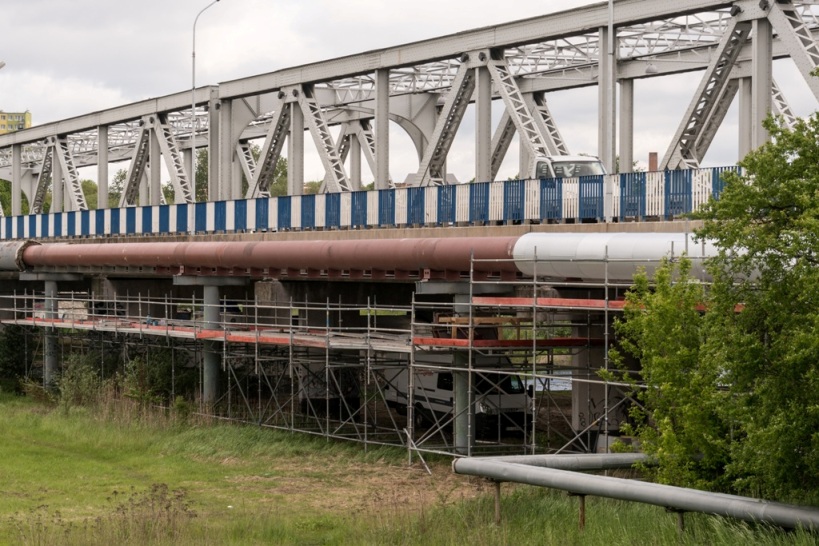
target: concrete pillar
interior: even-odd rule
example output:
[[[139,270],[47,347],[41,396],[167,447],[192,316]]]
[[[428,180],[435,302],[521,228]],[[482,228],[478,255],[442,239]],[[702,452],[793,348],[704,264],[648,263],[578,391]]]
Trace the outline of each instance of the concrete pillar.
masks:
[[[43,381],[44,388],[50,388],[54,386],[58,370],[58,340],[56,328],[52,327],[45,327]],[[56,281],[45,281],[45,314],[47,319],[53,320],[58,318],[58,303],[57,298],[58,290]]]
[[[756,149],[766,143],[769,139],[769,134],[761,124],[771,111],[772,103],[771,91],[772,87],[772,26],[767,18],[753,20],[753,36],[752,77],[753,81],[752,94],[752,148]]]
[[[21,157],[22,145],[16,144],[12,146],[12,169],[11,192],[11,214],[16,216],[22,214],[22,159]]]
[[[221,348],[219,343],[214,341],[203,341],[203,371],[202,402],[207,405],[214,404],[219,395],[219,374],[221,362]],[[220,329],[220,291],[218,286],[205,285],[204,290],[204,329]]]
[[[288,139],[288,195],[302,195],[304,186],[304,116],[300,106],[296,103],[292,103],[285,106],[291,108],[291,112],[290,131]]]
[[[752,82],[750,78],[741,78],[739,87],[738,128],[739,135],[738,152],[738,159],[744,158],[752,149],[752,128],[753,124],[752,119],[752,104],[753,100],[752,95]]]
[[[98,126],[98,167],[97,171],[98,189],[98,193],[97,208],[101,210],[109,207],[108,198],[108,178],[109,174],[108,155],[108,126]]]
[[[376,163],[375,184],[375,189],[388,189],[390,176],[389,165],[389,122],[390,94],[389,69],[375,71],[375,90],[376,94],[375,103],[375,126],[374,130]]]
[[[453,366],[464,368],[464,371],[453,371],[454,403],[455,420],[454,425],[454,443],[456,452],[465,455],[471,455],[471,448],[474,444],[475,433],[475,419],[472,401],[474,397],[469,385],[468,356],[465,352],[459,351],[453,353]]]
[[[476,116],[475,166],[475,182],[486,182],[491,181],[491,161],[492,151],[491,147],[492,133],[491,107],[492,95],[492,87],[491,76],[487,67],[479,67],[475,69],[476,83],[476,95],[475,110]]]
[[[625,79],[620,81],[620,103],[619,136],[619,172],[628,173],[633,171],[634,156],[633,151],[634,95],[634,80],[630,79]]]

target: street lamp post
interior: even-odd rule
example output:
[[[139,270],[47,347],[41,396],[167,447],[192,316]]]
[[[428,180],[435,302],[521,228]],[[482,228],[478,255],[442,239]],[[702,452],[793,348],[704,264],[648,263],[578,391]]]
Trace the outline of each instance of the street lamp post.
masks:
[[[208,9],[221,0],[214,0],[200,11],[194,20],[192,35],[192,76],[191,99],[191,108],[190,121],[191,125],[190,170],[190,178],[191,190],[193,194],[194,202],[196,197],[196,150],[195,146],[196,126],[196,97],[195,93],[196,87],[196,27],[199,17]]]

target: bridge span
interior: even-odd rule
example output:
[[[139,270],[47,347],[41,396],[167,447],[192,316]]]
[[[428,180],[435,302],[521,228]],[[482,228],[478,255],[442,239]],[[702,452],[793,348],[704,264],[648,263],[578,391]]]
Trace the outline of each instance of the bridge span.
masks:
[[[705,281],[701,262],[716,250],[693,238],[685,215],[720,193],[724,168],[704,168],[706,155],[736,99],[740,116],[736,137],[740,156],[767,141],[760,122],[771,111],[794,123],[785,94],[771,76],[774,59],[789,59],[817,98],[819,8],[813,1],[616,0],[612,19],[606,3],[249,77],[0,135],[0,172],[10,183],[10,200],[0,212],[0,318],[27,338],[27,373],[51,387],[70,349],[106,356],[126,353],[153,367],[169,366],[173,384],[160,395],[169,404],[178,394],[196,400],[201,410],[223,418],[367,443],[451,454],[608,450],[633,402],[630,386],[600,379],[615,339],[612,327],[634,270],[686,252]],[[634,163],[634,93],[641,80],[688,72],[699,82],[654,172],[625,174],[615,167]],[[550,109],[550,94],[589,86],[598,90],[595,150],[610,174],[540,177],[537,161],[570,154],[559,112]],[[474,126],[474,183],[449,185],[447,165],[457,135]],[[404,182],[391,168],[391,129],[407,132],[418,167]],[[305,195],[305,135],[311,136],[324,173],[318,194]],[[110,165],[126,165],[122,189],[109,203]],[[515,180],[499,180],[504,159],[517,146]],[[97,180],[96,209],[83,188],[82,172]]]

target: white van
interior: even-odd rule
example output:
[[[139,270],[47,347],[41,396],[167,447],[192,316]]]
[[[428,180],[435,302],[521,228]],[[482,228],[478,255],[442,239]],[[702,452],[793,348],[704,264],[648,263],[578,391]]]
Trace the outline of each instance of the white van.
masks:
[[[606,171],[602,163],[597,157],[591,156],[571,155],[573,156],[538,156],[533,163],[534,172],[530,174],[530,178],[535,179],[566,178],[574,178],[584,176],[596,176],[605,175]]]
[[[499,431],[503,434],[520,434],[531,429],[531,389],[527,389],[519,375],[499,369],[509,370],[508,358],[494,356],[477,356],[473,361],[473,377],[475,426],[479,436],[494,435]],[[418,352],[415,359],[416,366],[414,382],[414,412],[416,425],[424,428],[434,423],[443,423],[452,418],[455,399],[453,371],[421,367],[425,365],[447,367],[453,366],[453,353]],[[408,406],[409,378],[408,367],[385,368],[383,375],[385,381],[384,394],[387,405],[401,415],[405,415]]]

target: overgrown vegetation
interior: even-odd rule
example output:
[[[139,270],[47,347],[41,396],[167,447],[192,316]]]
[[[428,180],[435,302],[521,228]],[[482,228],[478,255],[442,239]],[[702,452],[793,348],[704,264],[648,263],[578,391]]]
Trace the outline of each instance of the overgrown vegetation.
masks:
[[[577,526],[577,500],[562,493],[507,484],[503,486],[502,524],[495,526],[492,487],[483,481],[452,475],[447,459],[431,460],[432,477],[420,467],[407,467],[405,451],[334,442],[329,444],[325,439],[265,429],[194,422],[184,427],[162,411],[129,420],[127,407],[138,403],[125,400],[118,417],[73,406],[69,411],[45,408],[26,398],[3,395],[0,399],[4,495],[0,499],[0,544],[123,545],[379,544],[738,544],[813,544],[816,537],[801,531],[786,534],[763,526],[752,526],[701,515],[687,514],[685,534],[677,534],[675,516],[656,507],[592,498],[587,499],[587,525],[582,532]]]
[[[664,482],[757,495],[772,498],[817,502],[815,492],[819,484],[819,265],[819,116],[815,115],[790,130],[773,118],[764,124],[773,139],[740,162],[745,174],[727,174],[723,193],[698,216],[705,222],[697,234],[716,243],[720,255],[707,265],[713,281],[707,290],[689,275],[689,263],[666,264],[657,271],[652,289],[645,274],[637,276],[624,319],[617,327],[622,341],[622,351],[613,353],[616,361],[628,356],[640,360],[647,389],[638,394],[647,411],[636,407],[637,429],[646,450],[659,460],[658,478]]]

